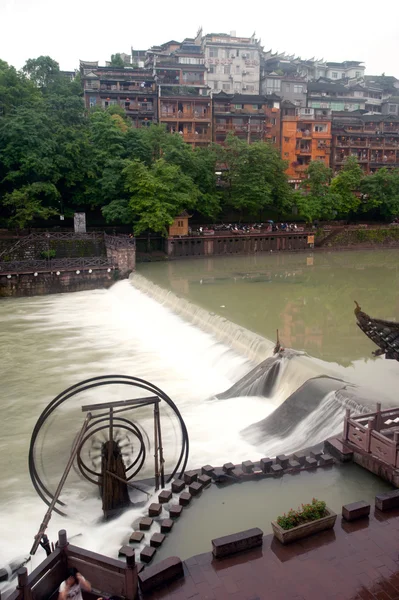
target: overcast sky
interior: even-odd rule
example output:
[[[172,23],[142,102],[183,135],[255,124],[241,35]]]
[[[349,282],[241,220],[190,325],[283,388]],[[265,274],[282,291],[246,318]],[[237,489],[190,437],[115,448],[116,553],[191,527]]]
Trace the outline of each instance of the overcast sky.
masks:
[[[174,39],[179,41],[186,37],[194,37],[198,28],[202,25],[204,33],[236,31],[237,35],[248,37],[255,31],[265,48],[297,54],[303,58],[319,57],[331,61],[357,60],[366,62],[366,74],[387,74],[399,77],[399,0],[380,2],[373,0],[338,0],[334,2],[286,0],[277,2],[254,0],[247,2],[232,0],[228,2],[204,0],[194,2],[158,0],[143,1],[137,0],[118,1],[104,0],[0,0],[0,58],[20,69],[27,59],[48,54],[60,63],[61,69],[72,70],[78,67],[80,60],[99,60],[101,65],[115,52],[129,52],[131,48],[142,49]]]

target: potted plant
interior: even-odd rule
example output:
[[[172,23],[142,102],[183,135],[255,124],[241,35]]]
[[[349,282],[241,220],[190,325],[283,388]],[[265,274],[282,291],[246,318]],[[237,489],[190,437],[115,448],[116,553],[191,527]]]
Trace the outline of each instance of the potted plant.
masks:
[[[272,526],[274,534],[281,543],[286,544],[308,536],[334,527],[337,515],[332,510],[327,507],[325,502],[313,498],[311,504],[304,504],[297,510],[291,509],[288,513],[278,517],[276,521],[272,521]]]

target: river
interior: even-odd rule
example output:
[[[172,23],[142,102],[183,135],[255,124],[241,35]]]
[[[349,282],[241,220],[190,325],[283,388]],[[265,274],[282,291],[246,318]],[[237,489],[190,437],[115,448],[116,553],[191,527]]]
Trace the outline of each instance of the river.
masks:
[[[373,344],[357,329],[353,313],[354,299],[371,315],[389,319],[399,318],[397,250],[320,254],[287,254],[188,260],[138,265],[138,273],[129,281],[117,282],[111,289],[0,301],[0,330],[2,398],[2,425],[0,436],[2,459],[0,498],[0,565],[26,555],[46,509],[29,482],[27,457],[30,435],[39,414],[52,398],[68,386],[91,376],[118,373],[146,378],[162,388],[179,406],[190,435],[190,465],[195,467],[208,463],[216,465],[295,449],[321,440],[340,428],[347,399],[332,398],[336,386],[322,393],[320,386],[309,388],[310,397],[318,396],[314,411],[297,421],[289,416],[270,433],[270,422],[258,426],[307,380],[324,375],[356,385],[353,406],[363,397],[366,405],[378,399],[387,405],[396,404],[398,363],[372,358]],[[66,526],[70,535],[82,534],[81,543],[87,548],[114,555],[137,515],[131,511],[109,524],[98,523],[102,506],[90,486],[82,483],[75,473],[70,476],[63,498],[72,509],[68,521],[55,515],[50,522],[49,535],[54,540],[58,529]],[[282,363],[277,386],[267,398],[260,395],[232,398],[217,402],[215,395],[227,389],[264,358],[270,357],[278,327],[282,343],[304,353]],[[81,420],[80,404],[72,403],[56,415],[43,435],[41,465],[50,485],[54,488]],[[173,426],[164,435],[171,461],[177,451]],[[97,400],[108,397],[103,391],[86,395]]]

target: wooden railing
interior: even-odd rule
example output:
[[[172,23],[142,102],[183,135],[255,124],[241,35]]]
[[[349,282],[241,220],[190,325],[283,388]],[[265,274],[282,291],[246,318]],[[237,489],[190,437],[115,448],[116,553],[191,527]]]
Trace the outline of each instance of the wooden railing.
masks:
[[[350,410],[347,408],[344,425],[344,440],[363,451],[372,455],[383,462],[395,468],[399,468],[399,408],[381,410],[381,404],[378,403],[376,412],[354,416],[350,417]],[[381,432],[388,429],[393,430],[397,427],[397,431],[393,431],[392,439]]]
[[[75,567],[91,584],[94,597],[107,597],[113,595],[122,596],[128,600],[133,600],[137,599],[138,584],[134,550],[132,549],[124,562],[73,546],[68,544],[65,530],[60,530],[57,547],[29,576],[25,567],[18,570],[18,585],[16,590],[9,596],[7,600],[40,600],[51,597],[57,592],[61,582],[65,580],[68,568]]]

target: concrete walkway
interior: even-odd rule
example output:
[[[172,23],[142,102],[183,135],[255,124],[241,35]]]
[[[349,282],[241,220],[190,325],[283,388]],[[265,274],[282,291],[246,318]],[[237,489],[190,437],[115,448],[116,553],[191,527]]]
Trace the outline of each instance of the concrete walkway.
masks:
[[[264,537],[263,548],[253,550],[221,560],[214,560],[211,553],[199,555],[185,561],[186,577],[146,597],[155,600],[348,600],[399,600],[399,509],[385,513],[377,511],[368,518],[349,523],[345,522],[338,516],[334,529],[286,546],[282,545],[270,535]]]

